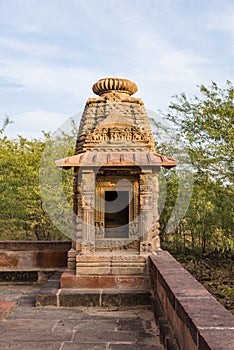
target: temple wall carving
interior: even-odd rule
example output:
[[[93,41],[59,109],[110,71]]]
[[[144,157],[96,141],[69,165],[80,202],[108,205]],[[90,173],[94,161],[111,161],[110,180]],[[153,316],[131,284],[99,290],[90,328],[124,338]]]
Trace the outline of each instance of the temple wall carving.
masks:
[[[142,102],[136,101],[132,102],[128,101],[113,102],[108,100],[99,101],[99,99],[89,99],[87,103],[81,119],[76,146],[76,154],[80,153],[86,150],[89,150],[101,143],[123,141],[130,141],[137,144],[142,143],[146,149],[154,150],[154,143],[149,121],[145,108]],[[111,113],[117,113],[122,124],[126,124],[129,126],[123,125],[116,128],[108,126],[104,127],[101,126]]]

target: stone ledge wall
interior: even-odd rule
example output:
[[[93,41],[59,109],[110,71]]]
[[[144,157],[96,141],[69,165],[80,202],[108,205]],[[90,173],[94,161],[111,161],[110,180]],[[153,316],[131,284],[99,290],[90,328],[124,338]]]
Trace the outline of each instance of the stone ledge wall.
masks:
[[[36,271],[57,270],[66,267],[67,263],[67,253],[71,246],[71,241],[0,241],[0,272],[4,272],[7,271],[11,272],[18,271]]]
[[[168,252],[164,251],[156,255],[152,255],[149,259],[149,268],[152,281],[153,296],[158,299],[165,314],[174,332],[181,350],[234,350],[234,318],[199,282],[191,276],[189,272],[182,267]]]

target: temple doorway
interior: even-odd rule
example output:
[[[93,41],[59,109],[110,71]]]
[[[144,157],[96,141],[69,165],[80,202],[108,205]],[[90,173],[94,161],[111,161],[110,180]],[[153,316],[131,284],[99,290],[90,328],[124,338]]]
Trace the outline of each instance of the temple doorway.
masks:
[[[105,238],[129,238],[129,191],[105,191]]]

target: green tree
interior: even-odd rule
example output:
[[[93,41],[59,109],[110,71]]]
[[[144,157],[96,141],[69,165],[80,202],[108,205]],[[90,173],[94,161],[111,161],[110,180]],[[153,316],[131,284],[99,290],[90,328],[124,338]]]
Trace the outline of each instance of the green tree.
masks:
[[[5,136],[0,139],[0,195],[1,199],[0,204],[0,239],[35,239],[39,240],[52,239],[62,239],[66,238],[52,223],[46,211],[41,197],[39,185],[39,171],[41,162],[41,158],[44,152],[46,142],[39,139],[28,140],[20,136],[16,139],[12,140]],[[67,196],[71,199],[72,183],[73,176],[71,171],[63,174],[63,188]],[[48,134],[45,137],[49,143],[50,137]],[[50,172],[47,177],[51,176]]]
[[[213,176],[213,178],[222,180],[225,183],[233,183],[234,171],[234,166],[233,162],[234,156],[234,134],[233,130],[234,124],[234,89],[232,83],[228,81],[226,88],[220,88],[214,81],[209,89],[203,85],[199,86],[200,93],[199,97],[195,96],[193,99],[189,100],[184,92],[180,96],[176,96],[176,102],[171,103],[169,112],[167,118],[177,126],[180,136],[186,140],[192,161],[195,169],[199,172],[207,172],[209,176]]]
[[[157,151],[174,156],[176,152],[189,154],[191,161],[188,168],[194,175],[193,192],[187,212],[175,229],[168,235],[165,228],[172,213],[178,188],[178,170],[169,171],[165,176],[167,184],[167,194],[165,206],[160,218],[162,237],[169,247],[175,248],[176,252],[189,248],[194,252],[219,251],[226,253],[234,250],[233,226],[234,222],[233,203],[233,173],[234,139],[233,133],[234,117],[234,90],[231,83],[227,82],[226,88],[221,89],[213,82],[210,88],[200,86],[200,96],[189,100],[184,93],[176,97],[176,102],[171,103],[169,111],[166,118],[173,123],[175,138],[169,142],[157,143]],[[175,149],[175,140],[183,140],[183,147]],[[179,207],[177,210],[179,215]]]

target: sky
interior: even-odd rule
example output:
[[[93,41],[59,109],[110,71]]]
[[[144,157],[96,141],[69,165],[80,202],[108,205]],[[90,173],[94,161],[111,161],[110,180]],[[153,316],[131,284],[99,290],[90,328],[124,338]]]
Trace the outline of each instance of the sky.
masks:
[[[5,134],[12,139],[20,135],[29,138],[42,138],[42,130],[53,132],[69,118],[83,111],[87,98],[95,96],[92,91],[92,85],[98,80],[105,77],[122,77],[134,81],[138,86],[136,97],[142,98],[146,107],[155,112],[159,110],[166,111],[174,96],[184,92],[191,97],[198,94],[198,85],[203,84],[209,86],[213,80],[221,86],[225,86],[227,79],[233,82],[234,66],[234,1],[227,0],[97,0],[0,0],[0,128],[5,115],[9,116],[13,123],[7,126]]]

